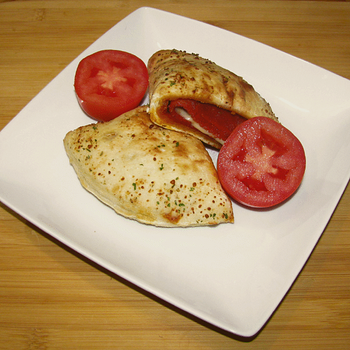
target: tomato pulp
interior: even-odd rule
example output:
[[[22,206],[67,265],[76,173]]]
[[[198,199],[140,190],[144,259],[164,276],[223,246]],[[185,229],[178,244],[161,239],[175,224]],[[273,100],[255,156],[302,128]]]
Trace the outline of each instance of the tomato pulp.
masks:
[[[286,200],[297,190],[303,178],[306,166],[306,159],[303,146],[293,133],[277,122],[267,117],[257,117],[248,120],[236,127],[221,149],[218,156],[218,176],[223,187],[230,196],[237,201],[247,206],[258,208],[265,208],[274,206]]]
[[[141,59],[134,55],[123,51],[115,50],[103,50],[86,57],[78,65],[75,77],[74,86],[79,103],[84,112],[93,118],[100,121],[108,121],[138,106],[141,102],[146,92],[148,85],[148,74],[147,67]]]

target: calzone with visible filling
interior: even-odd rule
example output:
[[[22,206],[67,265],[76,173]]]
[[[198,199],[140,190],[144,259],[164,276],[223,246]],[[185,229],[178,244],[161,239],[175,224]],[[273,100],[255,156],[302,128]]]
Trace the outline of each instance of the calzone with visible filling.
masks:
[[[64,139],[65,150],[83,187],[124,217],[137,220],[142,223],[165,227],[211,225],[233,222],[232,204],[220,184],[216,170],[208,153],[201,141],[191,135],[162,128],[151,122],[147,109],[144,105],[109,122],[86,125],[69,132]]]
[[[153,122],[166,128],[189,133],[198,138],[207,144],[219,149],[236,126],[247,119],[259,116],[269,117],[277,121],[276,117],[269,104],[244,79],[212,62],[197,55],[177,50],[161,50],[152,55],[148,61],[149,81],[150,115]]]

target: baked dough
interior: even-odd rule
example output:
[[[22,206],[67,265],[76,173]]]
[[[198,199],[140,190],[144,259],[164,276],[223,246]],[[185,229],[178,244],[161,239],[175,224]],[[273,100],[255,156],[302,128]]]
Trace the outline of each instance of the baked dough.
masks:
[[[192,128],[177,122],[162,115],[161,110],[167,107],[169,101],[180,99],[189,99],[211,104],[248,119],[259,116],[269,117],[277,121],[276,117],[269,104],[242,78],[233,73],[198,55],[176,50],[161,50],[152,55],[148,61],[149,79],[150,115],[153,122],[166,128],[189,133],[210,145],[219,149],[225,141],[197,128],[193,123]]]
[[[142,223],[165,227],[212,225],[233,221],[232,203],[221,187],[216,170],[208,153],[201,141],[187,134],[165,129],[152,123],[147,112],[147,107],[143,106],[124,114],[109,122],[86,125],[69,132],[64,139],[65,150],[83,187],[113,209],[119,214]]]

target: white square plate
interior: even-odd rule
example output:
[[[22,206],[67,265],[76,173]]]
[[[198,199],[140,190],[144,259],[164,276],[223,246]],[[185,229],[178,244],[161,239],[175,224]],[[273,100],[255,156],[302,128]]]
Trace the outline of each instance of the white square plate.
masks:
[[[121,21],[100,38],[70,64],[21,111],[0,133],[0,198],[3,203],[60,241],[104,267],[176,306],[230,332],[243,336],[252,336],[261,329],[285,295],[305,263],[321,235],[347,184],[350,174],[350,81],[323,69],[257,42],[207,24],[151,8],[140,8]],[[82,188],[64,151],[63,138],[68,131],[92,122],[81,110],[77,102],[73,87],[74,74],[79,61],[88,54],[107,48],[124,50],[135,54],[146,62],[153,53],[164,48],[174,48],[196,53],[244,77],[270,104],[282,123],[303,142],[307,158],[306,174],[299,190],[286,204],[271,210],[248,210],[234,203],[235,223],[216,227],[163,229],[141,224],[121,217]],[[211,152],[215,162],[217,153]]]

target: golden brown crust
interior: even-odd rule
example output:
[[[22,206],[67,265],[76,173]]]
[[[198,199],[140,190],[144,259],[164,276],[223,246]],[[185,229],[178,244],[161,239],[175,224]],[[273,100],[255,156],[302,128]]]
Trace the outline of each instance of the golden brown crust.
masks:
[[[232,204],[220,185],[216,170],[208,153],[202,143],[197,139],[189,135],[161,128],[151,122],[145,107],[140,107],[109,122],[93,124],[81,127],[68,133],[64,140],[65,149],[82,185],[102,201],[113,208],[117,213],[140,222],[164,227],[214,225],[225,222],[233,222]]]
[[[191,54],[184,51],[172,50],[161,50],[152,55],[148,62],[149,77],[150,111],[151,120],[155,123],[167,128],[179,131],[187,132],[200,139],[204,142],[217,148],[221,147],[222,143],[203,133],[198,130],[196,131],[181,124],[177,124],[170,120],[166,120],[158,113],[160,108],[165,105],[171,100],[175,100],[180,98],[191,99],[205,103],[209,103],[232,112],[248,119],[259,116],[266,116],[271,118],[277,120],[270,106],[244,79],[206,59],[200,57],[196,54]]]

